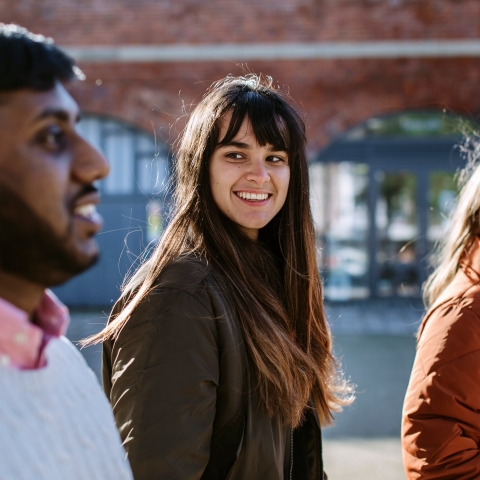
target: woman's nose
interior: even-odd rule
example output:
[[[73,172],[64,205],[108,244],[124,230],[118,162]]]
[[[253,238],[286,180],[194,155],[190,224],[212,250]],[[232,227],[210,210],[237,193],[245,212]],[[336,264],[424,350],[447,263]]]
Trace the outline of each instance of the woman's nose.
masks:
[[[270,180],[270,176],[267,167],[264,162],[263,158],[258,158],[252,160],[249,165],[249,170],[247,174],[247,180],[252,181],[258,184],[262,184]]]

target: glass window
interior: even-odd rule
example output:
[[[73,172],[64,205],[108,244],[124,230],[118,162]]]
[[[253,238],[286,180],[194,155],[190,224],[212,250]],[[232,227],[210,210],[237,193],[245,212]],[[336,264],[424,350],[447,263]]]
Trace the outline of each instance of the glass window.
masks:
[[[417,262],[415,241],[418,236],[418,227],[415,197],[416,185],[416,176],[411,173],[385,173],[379,170],[375,176],[378,183],[379,193],[376,210],[377,258],[378,270],[377,289],[379,296],[418,296],[420,292],[420,281]]]
[[[110,172],[104,181],[104,188],[106,193],[111,194],[130,194],[134,192],[134,162],[135,158],[134,141],[133,135],[128,132],[122,133],[119,135],[108,135],[105,139],[105,154],[110,166]]]
[[[367,205],[368,169],[366,165],[346,162],[325,164],[313,164],[310,169],[311,187],[311,204],[315,227],[318,256],[318,265],[324,281],[324,297],[331,300],[345,300],[369,297],[368,278],[368,209]]]
[[[157,143],[154,137],[122,122],[86,114],[79,123],[78,131],[98,149],[104,153],[110,165],[110,172],[106,179],[98,183],[105,194],[114,195],[127,195],[138,194],[149,195],[161,193],[165,188],[168,178],[168,161],[166,150],[163,145]]]
[[[164,156],[160,157],[159,155],[153,158],[149,156],[138,161],[138,186],[142,193],[151,194],[157,194],[162,192],[166,188],[168,180],[168,159]]]
[[[456,198],[458,191],[453,172],[437,172],[430,173],[429,178],[429,209],[428,216],[427,239],[431,247],[436,242],[441,239],[443,235],[447,230],[449,221],[449,217],[456,203]]]

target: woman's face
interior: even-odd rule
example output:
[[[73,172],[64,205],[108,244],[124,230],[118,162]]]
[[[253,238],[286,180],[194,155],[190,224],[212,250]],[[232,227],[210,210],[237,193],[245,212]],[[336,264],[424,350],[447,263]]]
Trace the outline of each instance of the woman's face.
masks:
[[[264,146],[259,146],[249,120],[246,116],[237,134],[228,145],[217,145],[210,161],[210,181],[213,198],[220,211],[236,224],[255,241],[258,237],[258,230],[270,222],[283,206],[287,195],[290,177],[290,171],[287,152],[274,150],[273,146],[268,144]],[[227,131],[230,120],[231,114],[227,112],[221,121],[219,139],[223,139]]]

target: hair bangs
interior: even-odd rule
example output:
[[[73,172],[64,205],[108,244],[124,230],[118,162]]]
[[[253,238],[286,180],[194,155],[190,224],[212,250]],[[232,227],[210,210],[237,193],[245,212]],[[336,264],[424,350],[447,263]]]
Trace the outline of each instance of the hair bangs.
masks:
[[[225,113],[231,112],[231,116],[227,131],[223,139],[221,139],[220,144],[226,144],[232,141],[237,134],[245,118],[248,118],[252,127],[256,140],[260,146],[272,145],[275,150],[281,151],[290,152],[292,145],[292,137],[295,132],[291,132],[288,126],[289,122],[277,109],[273,98],[267,96],[265,93],[256,91],[247,91],[240,93],[232,104],[226,108]]]

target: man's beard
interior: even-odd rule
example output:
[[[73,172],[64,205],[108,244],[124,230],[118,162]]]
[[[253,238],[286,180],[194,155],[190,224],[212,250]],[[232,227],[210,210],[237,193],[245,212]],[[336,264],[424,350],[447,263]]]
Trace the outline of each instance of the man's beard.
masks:
[[[60,284],[89,268],[98,260],[98,255],[86,258],[78,253],[75,249],[72,236],[73,222],[70,223],[63,237],[59,237],[50,226],[43,220],[13,191],[2,185],[0,189],[0,270],[21,277],[48,287]]]

